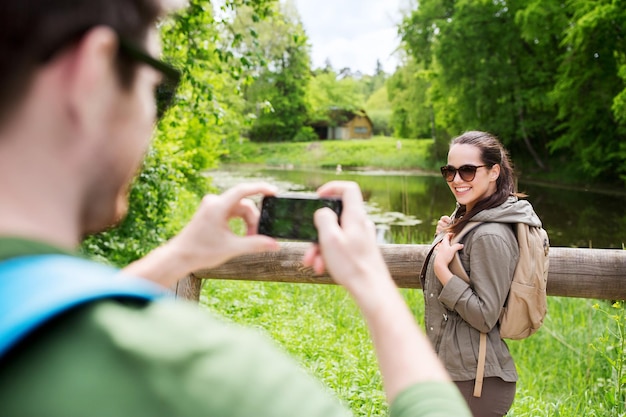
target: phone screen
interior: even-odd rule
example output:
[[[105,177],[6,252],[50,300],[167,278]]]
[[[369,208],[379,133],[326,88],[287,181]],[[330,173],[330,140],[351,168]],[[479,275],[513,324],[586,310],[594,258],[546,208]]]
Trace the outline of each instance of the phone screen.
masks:
[[[258,233],[277,238],[310,241],[317,242],[317,231],[314,225],[313,218],[315,211],[323,207],[328,207],[337,213],[338,217],[341,215],[342,203],[340,199],[323,198],[304,196],[265,196],[262,202]]]

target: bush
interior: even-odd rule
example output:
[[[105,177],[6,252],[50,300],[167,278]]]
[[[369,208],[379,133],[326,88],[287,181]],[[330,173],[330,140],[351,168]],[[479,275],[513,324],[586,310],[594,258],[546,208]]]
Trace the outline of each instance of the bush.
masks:
[[[372,110],[367,113],[373,125],[373,135],[391,136],[393,132],[393,129],[390,122],[391,120],[391,110]]]
[[[167,156],[157,147],[153,147],[150,151],[140,174],[135,180],[130,192],[128,214],[125,218],[117,227],[95,235],[89,236],[83,243],[81,249],[86,255],[108,262],[121,267],[141,257],[167,240],[173,233],[171,220],[174,214],[174,203],[178,200],[185,178],[171,163],[166,163]]]
[[[319,138],[315,131],[312,127],[308,126],[304,126],[297,132],[293,139],[294,142],[307,142],[319,140]]]

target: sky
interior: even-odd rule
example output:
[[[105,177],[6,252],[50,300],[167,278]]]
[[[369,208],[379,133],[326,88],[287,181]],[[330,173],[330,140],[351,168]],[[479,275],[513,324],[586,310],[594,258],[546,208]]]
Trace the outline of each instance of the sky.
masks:
[[[379,59],[386,72],[392,73],[398,64],[398,59],[392,55],[398,47],[397,25],[401,20],[401,9],[408,0],[294,0],[312,47],[311,56],[313,68],[324,67],[328,58],[335,71],[348,66],[353,72],[359,71],[365,74],[373,74],[376,68],[376,63]]]

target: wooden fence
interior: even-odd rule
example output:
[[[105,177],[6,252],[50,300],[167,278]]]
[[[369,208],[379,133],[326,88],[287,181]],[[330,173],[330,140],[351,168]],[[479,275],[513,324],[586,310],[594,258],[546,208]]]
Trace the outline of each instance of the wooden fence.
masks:
[[[585,298],[616,300],[626,300],[626,250],[592,249],[553,247],[550,251],[550,264],[547,289],[548,295]],[[198,301],[202,279],[216,279],[328,284],[334,284],[329,275],[315,275],[310,268],[305,268],[301,262],[309,243],[281,243],[281,251],[246,255],[233,259],[217,268],[197,271],[180,281],[174,289],[178,297]],[[419,272],[427,253],[428,245],[387,244],[380,246],[384,258],[397,285],[402,288],[420,288]]]

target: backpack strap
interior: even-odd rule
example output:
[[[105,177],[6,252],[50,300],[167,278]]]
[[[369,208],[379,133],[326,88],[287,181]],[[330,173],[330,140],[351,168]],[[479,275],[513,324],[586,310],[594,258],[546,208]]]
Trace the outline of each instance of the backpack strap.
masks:
[[[79,258],[65,255],[39,255],[14,258],[0,263],[0,357],[30,333],[54,317],[75,307],[97,300],[108,298],[126,298],[146,301],[165,296],[169,291],[147,280],[124,275],[117,269]]]
[[[484,373],[486,361],[487,338],[487,334],[483,332],[480,332],[479,351],[478,356],[477,367],[473,397],[481,397],[484,377]],[[449,265],[451,272],[465,281],[469,284],[470,283],[470,279],[461,262],[458,252],[456,252]],[[482,222],[468,222],[468,224],[452,239],[451,244],[458,243],[471,231],[482,224]]]
[[[456,252],[449,265],[451,272],[465,281],[465,282],[470,283],[470,279],[467,273],[462,265],[458,252]],[[482,224],[484,222],[469,221],[465,226],[460,232],[453,237],[451,244],[460,243],[465,236],[471,231]]]
[[[483,332],[480,332],[479,351],[476,376],[473,397],[481,397],[484,375],[485,366],[486,362],[487,334]]]

